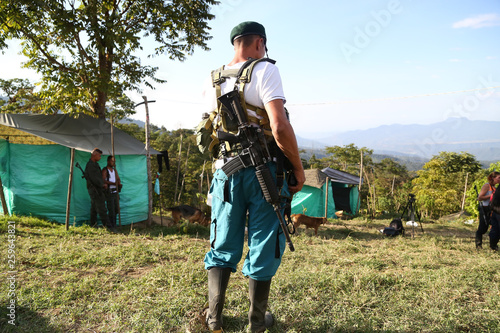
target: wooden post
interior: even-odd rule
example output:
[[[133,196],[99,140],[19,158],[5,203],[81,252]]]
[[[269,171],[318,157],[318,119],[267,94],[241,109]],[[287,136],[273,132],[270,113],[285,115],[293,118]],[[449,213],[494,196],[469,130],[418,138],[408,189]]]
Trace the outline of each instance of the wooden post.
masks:
[[[391,196],[394,196],[394,191],[395,181],[395,177],[397,176],[393,175],[393,178],[391,190]]]
[[[148,214],[147,225],[151,227],[152,217],[152,185],[151,166],[149,146],[150,146],[149,123],[149,114],[148,103],[152,103],[156,101],[154,100],[148,101],[146,96],[142,96],[144,102],[139,103],[134,106],[136,107],[142,104],[145,104],[146,116],[145,132],[146,138],[146,148],[145,146],[146,152],[147,161],[148,195]]]
[[[183,177],[180,190],[179,193],[178,202],[180,202],[181,195],[183,190],[183,188],[185,181],[185,176],[187,172],[188,163],[190,148],[190,143],[189,143],[187,151],[187,155],[185,165],[185,170],[183,174]]]
[[[174,196],[174,202],[177,202],[176,197],[177,199],[177,193],[179,180],[180,172],[180,166],[181,154],[183,139],[183,133],[181,133],[180,140],[178,158],[177,176],[176,179],[176,186]]]
[[[112,114],[111,117],[111,141],[112,151],[112,155],[115,159],[115,172],[117,168],[116,165],[116,159],[114,143],[114,119]],[[120,200],[120,196],[118,187],[117,185],[117,190],[116,195],[117,205],[119,221],[119,225],[120,227],[122,226],[121,221],[121,217]]]
[[[199,188],[199,196],[200,200],[198,201],[199,207],[200,205],[199,209],[202,205],[201,204],[203,196],[202,197],[203,191],[203,184],[205,168],[206,161],[204,161],[204,162],[201,175],[200,175]]]
[[[464,190],[463,198],[462,201],[461,210],[463,213],[464,209],[465,201],[466,198],[466,194],[468,182],[468,173],[467,171],[466,176]]]
[[[160,216],[161,226],[163,226],[162,213],[162,200],[161,189],[160,191],[159,198],[159,202]]]
[[[3,189],[3,185],[0,176],[0,197],[2,205],[3,211],[4,216],[5,216],[9,215],[5,197]]]
[[[328,202],[329,186],[329,179],[327,176],[326,180],[325,203],[325,218],[328,218]]]
[[[360,150],[361,155],[360,160],[360,175],[358,189],[358,195],[356,211],[359,211],[360,207],[360,203],[361,187],[362,183],[363,167],[363,152],[364,151]]]
[[[150,144],[150,139],[149,118],[148,101],[146,96],[142,96],[144,100],[146,113],[145,136],[146,134],[146,152],[147,164],[148,186],[148,197],[149,201],[148,208],[148,214],[147,225],[151,227],[152,217],[152,182],[151,169],[150,150],[149,152]]]
[[[69,225],[70,205],[71,198],[72,184],[73,179],[74,161],[75,152],[74,148],[71,148],[70,167],[69,179],[68,188],[67,202],[66,211],[65,227],[66,231],[69,230]]]

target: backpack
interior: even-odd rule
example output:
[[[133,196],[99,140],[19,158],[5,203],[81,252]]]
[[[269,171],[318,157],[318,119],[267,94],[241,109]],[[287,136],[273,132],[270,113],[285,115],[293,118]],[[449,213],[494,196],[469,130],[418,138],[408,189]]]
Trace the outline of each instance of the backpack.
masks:
[[[227,78],[236,77],[235,90],[238,90],[242,107],[246,113],[248,109],[254,112],[263,119],[247,115],[248,120],[259,125],[270,142],[272,139],[272,134],[267,113],[264,109],[252,105],[245,102],[244,95],[244,88],[246,83],[250,82],[253,69],[256,64],[262,61],[267,61],[275,64],[274,60],[267,58],[250,59],[243,64],[239,69],[225,69],[223,65],[220,69],[213,70],[211,74],[213,86],[216,88],[216,97],[221,97],[221,89],[220,85],[225,82]],[[198,125],[195,130],[197,146],[201,153],[210,152],[214,158],[217,158],[220,142],[217,136],[217,131],[221,130],[229,133],[236,134],[238,130],[238,126],[236,120],[229,117],[224,105],[217,99],[217,108],[210,113],[206,113],[202,116],[202,120]],[[225,151],[236,150],[227,142],[225,142]]]
[[[383,232],[381,232],[387,236],[392,237],[400,235],[404,235],[404,229],[402,221],[400,218],[395,218],[397,219],[393,219],[389,225],[389,227],[384,228]]]

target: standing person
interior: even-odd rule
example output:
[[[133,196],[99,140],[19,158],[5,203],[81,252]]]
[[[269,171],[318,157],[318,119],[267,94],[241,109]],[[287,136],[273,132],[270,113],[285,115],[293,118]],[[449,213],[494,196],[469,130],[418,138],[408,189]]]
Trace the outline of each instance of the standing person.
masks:
[[[483,185],[478,195],[479,204],[483,206],[484,216],[480,213],[479,223],[477,231],[475,240],[476,244],[476,248],[482,248],[482,238],[484,233],[486,233],[490,224],[490,217],[491,213],[490,206],[490,199],[495,191],[495,186],[500,183],[500,172],[493,171],[487,178],[488,182]]]
[[[490,203],[491,215],[490,221],[491,227],[489,235],[490,239],[490,248],[495,251],[498,251],[498,243],[500,239],[500,191],[495,191],[493,195]]]
[[[93,227],[97,226],[97,214],[99,214],[102,223],[104,227],[109,228],[109,220],[107,214],[105,203],[105,191],[107,187],[103,180],[100,166],[99,166],[98,162],[101,158],[102,152],[100,149],[96,148],[92,151],[90,159],[87,164],[85,170],[85,175],[87,182],[87,188],[91,200],[90,223]]]
[[[208,287],[209,307],[206,314],[206,323],[212,332],[222,332],[222,314],[226,291],[231,272],[236,272],[236,267],[242,256],[246,222],[248,225],[248,241],[249,251],[244,261],[242,272],[249,280],[249,291],[250,307],[248,315],[250,332],[263,332],[273,324],[272,314],[266,312],[271,281],[281,262],[281,258],[285,248],[285,237],[273,207],[265,199],[257,178],[255,167],[251,166],[242,169],[228,177],[222,169],[223,165],[240,154],[242,150],[238,143],[222,141],[215,142],[211,151],[214,158],[215,171],[210,190],[212,209],[212,218],[210,234],[210,249],[205,256],[204,263],[208,273]],[[220,74],[227,70],[233,74],[239,71],[249,59],[262,59],[267,54],[265,28],[257,22],[243,22],[232,29],[230,37],[235,53],[232,61],[221,69],[212,72],[211,78],[205,89],[204,94],[208,102],[207,108],[214,116],[212,123],[216,131],[228,132],[230,125],[216,98],[237,88],[240,92],[242,108],[248,113],[249,123],[267,132],[267,139],[270,152],[268,166],[275,182],[279,163],[275,162],[280,149],[291,164],[291,169],[297,181],[293,186],[283,182],[281,195],[285,196],[300,191],[305,180],[305,175],[299,154],[295,135],[284,108],[285,99],[280,74],[273,61],[267,59],[255,63],[248,75],[249,81],[241,88],[241,82],[234,75],[220,79]]]
[[[107,159],[107,165],[102,170],[102,176],[104,183],[108,188],[106,192],[106,204],[108,212],[108,216],[111,228],[116,228],[116,216],[118,212],[119,206],[118,197],[118,193],[121,189],[122,186],[120,178],[116,170],[115,165],[115,157],[111,155]]]

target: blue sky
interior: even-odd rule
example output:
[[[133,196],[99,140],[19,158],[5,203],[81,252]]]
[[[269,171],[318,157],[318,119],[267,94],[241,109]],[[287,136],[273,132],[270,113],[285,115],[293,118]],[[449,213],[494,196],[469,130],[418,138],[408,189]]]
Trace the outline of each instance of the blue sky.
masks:
[[[222,0],[220,5],[212,10],[217,17],[210,22],[212,39],[209,43],[211,51],[198,50],[183,63],[170,61],[167,57],[142,58],[144,63],[159,66],[158,76],[169,81],[153,90],[145,89],[143,94],[157,102],[150,105],[151,123],[171,129],[196,127],[201,113],[201,90],[203,82],[211,70],[229,62],[234,54],[229,39],[230,30],[238,23],[248,20],[258,21],[267,28],[269,57],[276,60],[283,79],[287,105],[296,134],[306,138],[319,138],[333,132],[370,128],[392,124],[428,124],[442,121],[452,116],[500,121],[500,0],[420,0],[313,1],[255,0]],[[14,57],[17,48],[12,47],[4,57],[3,78],[21,77],[35,79],[35,74],[19,69],[20,56]],[[144,120],[144,109],[140,108],[134,118]],[[141,94],[131,93],[130,97],[141,103]],[[488,87],[497,87],[493,89],[471,90]]]

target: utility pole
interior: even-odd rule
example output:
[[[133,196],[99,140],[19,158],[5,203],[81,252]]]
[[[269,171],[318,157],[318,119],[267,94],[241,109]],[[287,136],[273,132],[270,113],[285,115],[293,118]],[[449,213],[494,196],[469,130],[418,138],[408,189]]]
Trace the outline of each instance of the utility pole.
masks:
[[[151,172],[150,147],[150,139],[149,120],[149,116],[148,103],[152,103],[156,100],[148,101],[146,96],[142,96],[144,102],[139,103],[134,106],[136,107],[143,104],[145,105],[146,117],[145,131],[146,141],[146,148],[145,146],[146,152],[147,165],[148,199],[148,214],[147,225],[150,226],[152,221],[152,179]]]

